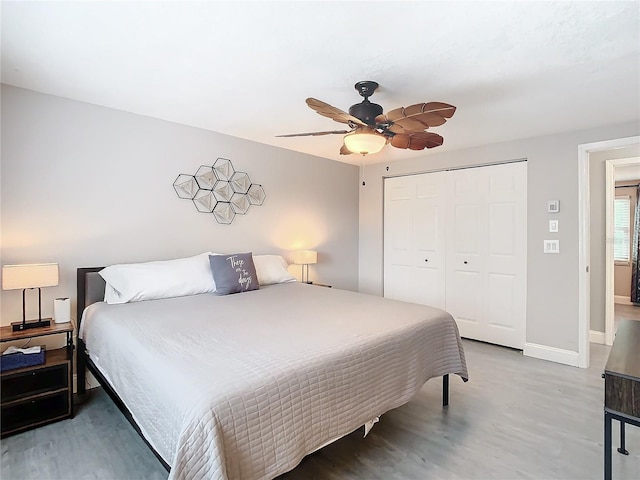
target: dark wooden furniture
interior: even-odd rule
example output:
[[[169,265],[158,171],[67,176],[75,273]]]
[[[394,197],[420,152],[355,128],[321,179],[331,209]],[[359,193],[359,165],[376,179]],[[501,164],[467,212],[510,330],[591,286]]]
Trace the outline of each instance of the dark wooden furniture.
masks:
[[[611,432],[613,419],[620,421],[620,446],[617,450],[622,454],[628,454],[625,448],[625,427],[627,423],[640,427],[640,321],[628,320],[622,320],[617,330],[616,336],[605,368],[604,376],[605,381],[604,418],[604,480],[612,480],[612,471]]]
[[[13,332],[11,326],[0,327],[0,342],[18,341],[53,335],[66,334],[66,347],[45,351],[45,364],[14,369],[2,372],[0,393],[1,399],[1,419],[0,428],[2,437],[56,421],[73,417],[73,384],[72,380],[73,362],[73,323],[67,323],[21,331]]]

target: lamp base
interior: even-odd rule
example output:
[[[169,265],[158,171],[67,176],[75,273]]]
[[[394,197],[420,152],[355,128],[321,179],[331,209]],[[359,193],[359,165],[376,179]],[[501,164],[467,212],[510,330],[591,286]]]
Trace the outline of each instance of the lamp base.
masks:
[[[13,332],[26,330],[36,328],[49,327],[51,324],[51,318],[46,318],[44,319],[36,320],[32,320],[24,322],[17,322],[11,323],[12,329]]]

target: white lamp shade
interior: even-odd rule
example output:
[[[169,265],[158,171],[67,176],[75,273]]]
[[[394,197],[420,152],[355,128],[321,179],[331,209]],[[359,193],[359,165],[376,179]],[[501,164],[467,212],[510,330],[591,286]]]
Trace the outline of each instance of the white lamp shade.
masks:
[[[59,281],[58,263],[48,263],[46,264],[6,265],[2,267],[2,290],[8,290],[44,287],[57,286]]]
[[[297,265],[301,265],[316,264],[317,262],[317,251],[307,250],[309,251],[297,251],[293,252],[293,263]]]
[[[349,152],[363,154],[361,155],[376,153],[380,151],[386,144],[386,138],[382,135],[365,131],[357,131],[344,136],[344,143]]]

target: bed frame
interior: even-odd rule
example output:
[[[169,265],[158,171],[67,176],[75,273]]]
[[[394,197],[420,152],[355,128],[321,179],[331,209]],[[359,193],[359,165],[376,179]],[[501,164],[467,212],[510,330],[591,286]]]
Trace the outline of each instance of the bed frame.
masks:
[[[120,410],[168,472],[170,467],[152,446],[144,436],[129,410],[89,357],[84,341],[78,337],[77,362],[77,394],[81,396],[86,394],[86,370],[90,371]],[[84,310],[87,306],[104,300],[105,281],[98,273],[103,267],[77,268],[77,315],[79,332]],[[445,374],[443,378],[442,393],[442,406],[447,407],[449,403],[449,374]]]
[[[86,371],[90,371],[143,440],[167,471],[170,471],[170,467],[148,441],[144,436],[129,410],[89,357],[84,341],[78,336],[77,341],[78,345],[77,354],[77,394],[81,396],[86,394]],[[83,311],[88,305],[104,300],[105,282],[98,273],[103,267],[77,268],[77,308],[78,332],[81,324]]]

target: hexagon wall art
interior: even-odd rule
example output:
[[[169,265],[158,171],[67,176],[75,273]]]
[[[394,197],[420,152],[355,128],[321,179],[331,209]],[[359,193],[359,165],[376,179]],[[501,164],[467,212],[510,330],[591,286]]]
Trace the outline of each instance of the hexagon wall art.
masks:
[[[252,183],[247,172],[236,172],[230,160],[219,157],[214,164],[210,166],[204,165],[200,166],[194,175],[184,174],[179,174],[173,184],[174,189],[180,199],[191,200],[199,212],[212,214],[216,221],[221,224],[231,224],[236,215],[245,215],[252,206],[261,206],[264,202],[266,195],[261,184]]]

